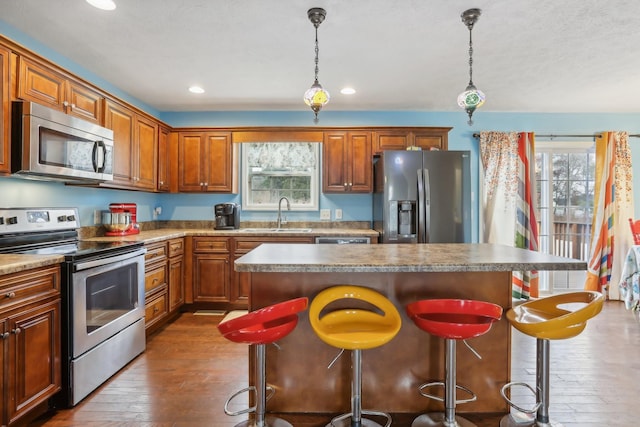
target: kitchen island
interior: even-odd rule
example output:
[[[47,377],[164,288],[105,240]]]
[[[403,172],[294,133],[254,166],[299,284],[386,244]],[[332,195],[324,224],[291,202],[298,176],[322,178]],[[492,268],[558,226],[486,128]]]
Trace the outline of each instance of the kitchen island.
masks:
[[[311,245],[264,244],[236,260],[235,271],[251,273],[249,311],[278,302],[302,296],[312,298],[325,287],[342,284],[360,285],[375,289],[388,297],[400,311],[403,323],[399,333],[389,344],[363,352],[363,407],[395,413],[419,413],[428,410],[442,411],[442,404],[421,396],[417,389],[421,383],[444,379],[444,341],[419,330],[406,315],[404,307],[410,302],[430,298],[467,298],[497,303],[506,310],[511,307],[511,273],[518,270],[585,270],[585,262],[500,245],[482,244],[443,244]],[[296,330],[279,342],[280,348],[267,346],[267,380],[277,391],[267,406],[269,411],[284,413],[339,413],[349,411],[350,381],[350,357],[347,351],[329,370],[328,366],[339,351],[319,340],[310,326],[307,314],[302,313]],[[480,361],[463,345],[457,346],[457,382],[468,387],[478,395],[477,401],[458,406],[458,412],[507,412],[507,406],[499,394],[501,386],[510,381],[510,352],[511,328],[504,317],[486,334],[468,342],[483,357]],[[250,371],[255,370],[250,356]]]

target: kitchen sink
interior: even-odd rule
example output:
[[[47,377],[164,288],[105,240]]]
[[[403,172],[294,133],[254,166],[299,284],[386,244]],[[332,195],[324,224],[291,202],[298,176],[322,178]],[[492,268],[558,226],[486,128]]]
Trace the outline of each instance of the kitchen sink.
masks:
[[[313,230],[310,228],[244,228],[239,231],[249,232],[264,233],[270,233],[275,232],[282,233],[286,232],[293,233],[308,233]]]

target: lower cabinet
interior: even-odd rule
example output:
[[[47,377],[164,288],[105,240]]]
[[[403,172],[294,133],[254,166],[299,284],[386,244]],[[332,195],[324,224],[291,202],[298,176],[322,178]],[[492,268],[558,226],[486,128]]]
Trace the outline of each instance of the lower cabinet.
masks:
[[[192,262],[189,273],[185,276],[191,279],[191,296],[185,302],[208,308],[224,310],[243,309],[248,308],[250,273],[240,273],[235,271],[234,266],[235,260],[261,244],[269,242],[276,243],[313,243],[314,236],[303,237],[293,236],[282,237],[264,236],[238,237],[221,237],[195,236],[186,238],[191,240],[187,245],[190,249]]]
[[[3,276],[0,276],[0,294],[4,295],[0,303],[0,336],[2,343],[0,354],[2,403],[0,407],[1,425],[23,425],[27,420],[39,415],[48,399],[61,389],[61,325],[60,268],[56,265]]]
[[[184,301],[183,255],[184,239],[180,238],[145,245],[147,249],[145,257],[145,324],[147,333],[153,332],[172,318],[171,314],[177,314]]]

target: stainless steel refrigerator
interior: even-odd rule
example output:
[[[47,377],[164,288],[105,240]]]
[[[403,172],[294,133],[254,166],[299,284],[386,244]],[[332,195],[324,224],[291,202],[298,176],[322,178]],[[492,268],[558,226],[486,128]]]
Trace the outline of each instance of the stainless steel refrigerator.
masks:
[[[381,234],[380,243],[469,243],[471,239],[471,208],[470,151],[384,151],[374,162],[373,228]]]

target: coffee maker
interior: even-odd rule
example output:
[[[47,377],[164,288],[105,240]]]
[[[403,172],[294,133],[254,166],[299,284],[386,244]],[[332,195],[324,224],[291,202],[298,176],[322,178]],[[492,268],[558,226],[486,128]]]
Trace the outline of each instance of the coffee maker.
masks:
[[[139,234],[140,230],[139,224],[137,222],[137,205],[134,203],[112,203],[109,205],[108,220],[103,215],[103,223],[108,231],[104,233],[107,236],[122,236]]]
[[[216,204],[214,207],[215,217],[215,230],[221,230],[238,229],[240,225],[240,209],[239,205],[232,203],[224,203],[220,204]]]

